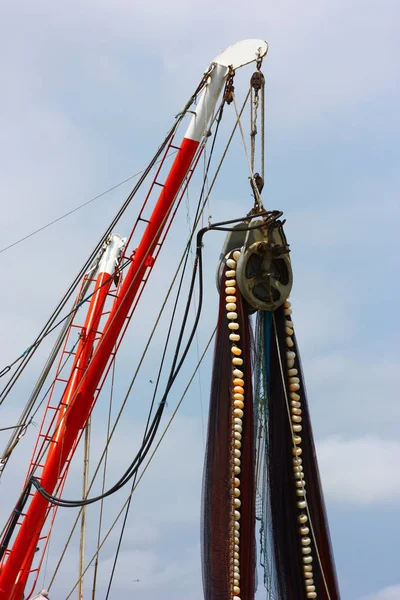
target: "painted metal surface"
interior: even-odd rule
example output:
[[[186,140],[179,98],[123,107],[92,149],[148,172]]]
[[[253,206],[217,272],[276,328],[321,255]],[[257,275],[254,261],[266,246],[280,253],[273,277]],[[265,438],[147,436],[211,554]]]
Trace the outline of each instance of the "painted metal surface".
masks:
[[[264,57],[268,51],[268,44],[266,41],[259,39],[247,39],[230,46],[215,58],[213,62],[226,67],[232,66],[235,70],[239,68]]]

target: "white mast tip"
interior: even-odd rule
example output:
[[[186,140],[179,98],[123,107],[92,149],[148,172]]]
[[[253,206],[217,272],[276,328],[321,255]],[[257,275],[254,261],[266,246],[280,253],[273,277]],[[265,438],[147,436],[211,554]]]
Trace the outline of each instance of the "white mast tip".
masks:
[[[257,39],[246,39],[248,40],[243,40],[227,48],[215,58],[213,62],[226,67],[232,66],[235,70],[236,69],[262,58],[268,53],[268,44],[266,41]]]

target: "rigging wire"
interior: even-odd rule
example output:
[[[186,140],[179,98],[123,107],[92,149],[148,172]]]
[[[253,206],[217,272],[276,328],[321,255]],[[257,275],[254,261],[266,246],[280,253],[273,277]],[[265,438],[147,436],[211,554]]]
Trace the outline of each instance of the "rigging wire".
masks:
[[[82,498],[85,498],[87,494],[89,471],[90,453],[91,431],[91,417],[89,417],[84,430],[84,450],[83,465],[82,488]],[[79,549],[79,564],[78,562],[79,575],[83,572],[85,563],[84,559],[86,542],[87,516],[87,510],[84,506],[81,517],[81,525]],[[78,591],[78,596],[79,600],[83,599],[84,585],[84,580],[82,576],[81,578]]]
[[[203,447],[205,448],[205,430],[203,408],[203,399],[201,379],[201,374],[199,371],[198,375],[199,393],[201,422],[202,432]],[[186,205],[187,209],[187,221],[190,229],[191,227],[190,207],[189,200],[189,195],[187,192],[187,201]],[[199,347],[199,339],[197,331],[196,333],[195,339],[196,341],[196,348],[197,358],[199,359],[200,354]],[[195,312],[197,309],[197,298],[195,293],[194,296],[194,303],[193,307]],[[193,265],[193,253],[191,249],[192,267]],[[202,226],[204,226],[203,219],[204,214],[203,212],[202,221]],[[206,178],[206,171],[203,177]]]
[[[128,177],[97,195],[63,214],[58,217],[10,244],[0,250],[0,254],[21,243],[69,216],[111,192],[117,189],[126,183],[144,173],[145,169],[143,169]],[[169,158],[178,152],[174,150],[165,158]],[[161,159],[156,161],[154,166],[160,163],[163,160]]]

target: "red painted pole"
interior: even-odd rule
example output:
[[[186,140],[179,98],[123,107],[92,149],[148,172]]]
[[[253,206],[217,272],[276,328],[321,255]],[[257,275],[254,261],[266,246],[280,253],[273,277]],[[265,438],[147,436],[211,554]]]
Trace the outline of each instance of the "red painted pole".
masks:
[[[41,478],[42,485],[48,493],[53,493],[60,473],[71,451],[80,430],[84,428],[92,407],[94,394],[147,268],[146,259],[152,252],[159,239],[176,196],[188,171],[200,142],[184,138],[180,148],[143,236],[105,326],[104,332],[77,393],[75,393],[80,381],[77,369],[74,369],[71,380],[66,390],[66,398],[70,403],[67,412],[62,411],[63,421],[55,436],[57,443],[51,443]],[[31,566],[38,539],[45,520],[48,502],[36,491],[23,520],[9,556],[0,575],[0,600],[21,600]],[[93,342],[98,323],[92,316],[101,314],[101,300],[109,291],[105,284],[92,299],[87,319],[92,318],[92,323],[85,324],[88,337]],[[83,344],[81,351],[86,361],[93,345]],[[106,277],[112,280],[107,272]]]
[[[69,428],[69,423],[74,406],[79,404],[80,394],[76,392],[89,362],[105,301],[112,282],[112,277],[107,271],[98,275],[86,318],[82,338],[78,345],[74,363],[69,381],[60,402],[55,432],[50,443],[41,478],[41,483],[46,490],[52,492],[55,488],[78,433],[79,429],[74,431]],[[20,600],[23,594],[38,542],[47,514],[48,502],[36,491],[28,508],[8,559],[0,575],[0,598]]]
[[[228,70],[226,66],[216,65],[210,76],[209,83],[202,95],[186,135],[182,142],[142,238],[135,252],[134,258],[116,299],[92,358],[89,355],[95,338],[91,334],[97,330],[94,320],[87,328],[92,341],[83,350],[84,360],[90,360],[83,379],[73,375],[67,389],[70,404],[61,423],[60,432],[56,433],[57,443],[51,445],[42,473],[41,483],[48,493],[53,493],[61,472],[80,432],[85,426],[94,402],[94,395],[137,293],[147,268],[146,260],[150,257],[160,237],[165,226],[176,196],[186,176],[209,122],[225,81]],[[0,574],[0,600],[21,600],[31,566],[38,538],[46,518],[48,503],[39,493],[35,494],[29,506],[7,560]],[[95,314],[90,307],[87,319]],[[92,304],[97,299],[92,298]]]

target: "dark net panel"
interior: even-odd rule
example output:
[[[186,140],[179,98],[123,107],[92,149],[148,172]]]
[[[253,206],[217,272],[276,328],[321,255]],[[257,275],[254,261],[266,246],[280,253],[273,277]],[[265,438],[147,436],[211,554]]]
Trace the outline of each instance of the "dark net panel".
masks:
[[[268,464],[269,502],[271,509],[272,541],[278,595],[276,600],[306,600],[298,517],[300,513],[297,503],[293,471],[293,444],[287,409],[285,390],[289,399],[289,392],[286,362],[285,327],[284,310],[282,306],[274,313],[275,327],[272,323],[270,335],[270,370],[268,400],[268,439],[267,444]],[[340,596],[336,578],[335,569],[316,456],[304,380],[299,359],[299,352],[295,338],[293,336],[294,346],[292,350],[296,353],[295,366],[299,372],[302,410],[302,451],[303,468],[305,476],[308,504],[322,567],[320,566],[314,541],[311,534],[314,578],[319,600],[339,600]],[[323,569],[326,585],[322,575]]]
[[[204,596],[206,600],[232,600],[232,573],[230,537],[232,503],[231,499],[232,489],[231,469],[232,453],[232,367],[228,323],[226,316],[225,297],[222,292],[220,302],[218,324],[214,356],[203,485],[202,528],[202,564]],[[241,600],[253,600],[255,591],[255,536],[254,435],[251,383],[250,339],[249,318],[245,311],[239,293],[237,293],[237,308],[241,347],[244,363],[240,370],[244,371],[245,389],[245,404],[243,422],[242,442],[241,486],[240,554]]]

